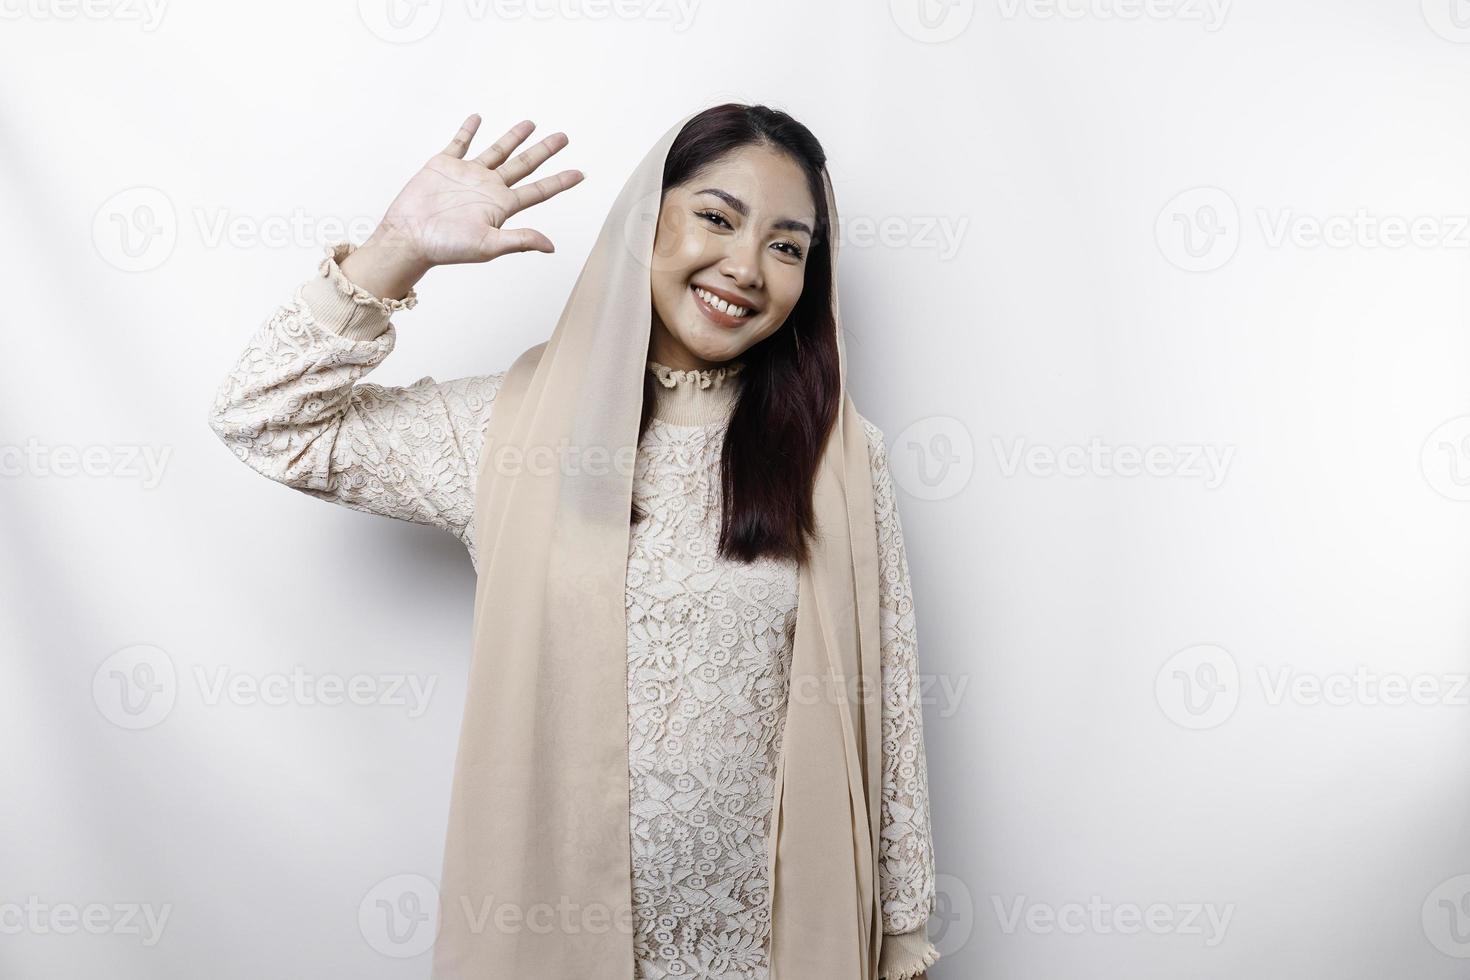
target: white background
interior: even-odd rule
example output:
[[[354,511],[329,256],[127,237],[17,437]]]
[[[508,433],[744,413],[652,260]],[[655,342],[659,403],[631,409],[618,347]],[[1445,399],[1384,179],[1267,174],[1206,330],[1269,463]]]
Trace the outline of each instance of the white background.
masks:
[[[490,373],[548,335],[612,198],[653,140],[688,111],[732,99],[787,109],[823,140],[844,221],[842,292],[855,401],[884,431],[897,472],[916,601],[941,909],[932,924],[939,980],[1466,977],[1469,967],[1470,844],[1470,346],[1465,295],[1470,244],[1470,5],[1439,1],[1004,0],[800,5],[753,0],[602,7],[430,0],[389,21],[383,2],[211,4],[0,0],[0,188],[3,673],[0,677],[0,977],[13,978],[427,977],[426,942],[387,930],[380,904],[437,878],[469,652],[473,572],[449,534],[330,506],[264,480],[234,460],[206,425],[213,392],[254,329],[309,275],[345,221],[359,241],[405,179],[475,110],[492,136],[525,117],[572,140],[549,166],[583,168],[585,183],[520,217],[552,238],[558,250],[431,272],[376,383]],[[299,671],[312,683],[362,676],[387,703],[322,705],[311,687],[279,704],[214,689]],[[144,715],[128,714],[119,677],[160,690]],[[91,450],[91,475],[68,471],[67,453]],[[1127,454],[1153,448],[1153,472],[1135,473]],[[434,686],[421,706],[393,678]]]

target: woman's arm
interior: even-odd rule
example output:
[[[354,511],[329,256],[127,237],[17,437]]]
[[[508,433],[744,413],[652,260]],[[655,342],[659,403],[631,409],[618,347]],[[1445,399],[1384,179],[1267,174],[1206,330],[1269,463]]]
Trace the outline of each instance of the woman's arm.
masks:
[[[881,731],[883,759],[879,857],[879,884],[884,934],[879,973],[882,980],[904,980],[921,976],[940,956],[927,936],[927,922],[936,904],[935,872],[923,736],[915,620],[908,564],[883,434],[874,424],[863,418],[869,444],[879,556],[881,687],[883,697]]]
[[[339,244],[313,277],[259,329],[218,391],[210,415],[210,426],[241,460],[268,477],[312,495],[364,511],[445,528],[462,538],[475,560],[472,517],[479,453],[489,413],[505,373],[438,383],[428,376],[410,386],[392,388],[357,382],[392,350],[396,336],[390,316],[417,303],[413,285],[435,265],[484,262],[513,252],[554,251],[553,242],[534,228],[504,228],[508,218],[581,182],[582,172],[570,169],[532,182],[521,182],[569,142],[558,132],[511,158],[511,154],[535,127],[529,119],[515,125],[476,157],[465,159],[481,118],[471,114],[443,150],[430,157],[393,200],[376,229],[360,248]]]
[[[474,478],[486,424],[504,372],[437,383],[429,376],[405,387],[387,387],[359,381],[392,351],[397,333],[390,316],[417,303],[411,288],[402,300],[381,300],[346,278],[340,264],[353,248],[340,243],[307,282],[258,329],[218,389],[210,414],[210,427],[238,458],[264,476],[313,496],[362,511],[443,528],[471,545],[467,537],[474,508]]]

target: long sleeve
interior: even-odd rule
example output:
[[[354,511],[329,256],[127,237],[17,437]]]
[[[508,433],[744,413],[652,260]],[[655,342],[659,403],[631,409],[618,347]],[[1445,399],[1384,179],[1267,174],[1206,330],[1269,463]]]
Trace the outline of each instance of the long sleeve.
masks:
[[[393,350],[396,334],[390,315],[417,303],[413,291],[401,301],[373,297],[344,277],[338,264],[354,247],[345,243],[331,247],[317,272],[257,330],[218,389],[210,412],[210,427],[238,459],[262,475],[306,494],[357,510],[446,529],[465,542],[474,560],[473,513],[478,460],[491,407],[505,372],[438,383],[428,376],[404,388],[358,382]]]
[[[940,955],[927,936],[927,921],[936,907],[936,881],[923,735],[915,621],[909,570],[883,433],[864,417],[872,469],[879,563],[881,688],[883,699],[881,730],[883,761],[879,856],[879,888],[884,936],[878,975],[885,980],[903,980],[923,973]]]

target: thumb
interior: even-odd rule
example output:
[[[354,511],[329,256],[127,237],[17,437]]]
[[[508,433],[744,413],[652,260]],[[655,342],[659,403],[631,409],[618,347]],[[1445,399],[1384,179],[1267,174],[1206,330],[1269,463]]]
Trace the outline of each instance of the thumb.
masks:
[[[512,252],[537,251],[548,253],[554,252],[554,245],[545,235],[531,228],[515,228],[511,229],[501,229],[495,244],[495,254],[507,254]]]

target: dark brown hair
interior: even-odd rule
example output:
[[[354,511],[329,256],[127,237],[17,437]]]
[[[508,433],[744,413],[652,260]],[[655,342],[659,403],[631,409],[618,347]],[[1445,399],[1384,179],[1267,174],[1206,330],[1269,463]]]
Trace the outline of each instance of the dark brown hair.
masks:
[[[787,154],[804,172],[816,211],[814,236],[807,253],[802,294],[781,327],[742,354],[741,390],[723,440],[721,469],[722,507],[719,552],[722,557],[748,562],[760,557],[808,559],[808,536],[815,534],[813,490],[821,455],[840,408],[840,383],[835,324],[831,314],[833,273],[829,240],[829,216],[821,173],[827,157],[814,134],[788,114],[765,106],[728,103],[707,109],[688,121],[669,148],[664,168],[662,194],[689,181],[727,154],[747,146],[764,146]],[[657,379],[646,371],[640,441],[651,417]],[[636,523],[644,518],[635,503],[631,520]]]

